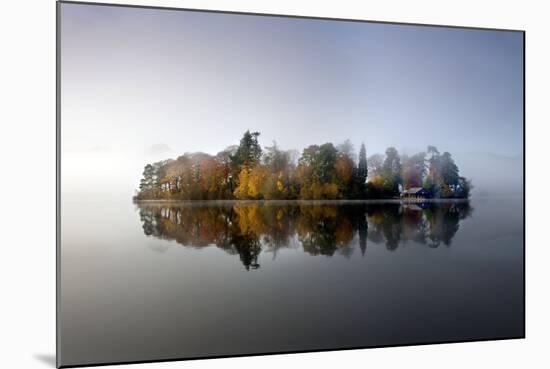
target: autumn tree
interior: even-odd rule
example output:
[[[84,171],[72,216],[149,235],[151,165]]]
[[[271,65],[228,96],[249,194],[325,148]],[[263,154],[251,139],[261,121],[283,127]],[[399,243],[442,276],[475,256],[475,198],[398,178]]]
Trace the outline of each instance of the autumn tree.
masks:
[[[237,181],[238,185],[235,189],[233,193],[234,197],[238,199],[247,199],[249,195],[248,194],[248,184],[250,176],[250,172],[246,169],[242,169],[239,173]]]
[[[354,163],[351,158],[344,154],[340,153],[337,156],[334,167],[335,171],[335,178],[337,182],[341,185],[341,189],[344,191],[351,181],[354,174]]]
[[[338,186],[335,182],[335,166],[338,152],[332,143],[326,143],[320,146],[314,145],[305,148],[299,161],[297,173],[300,190],[300,197],[306,199],[333,199],[339,197],[339,191]]]
[[[353,149],[351,144],[344,146],[344,150],[341,150],[342,146],[340,144],[334,168],[335,172],[334,180],[338,186],[338,190],[341,197],[353,197],[354,183],[356,172],[355,164],[352,156],[353,154]]]
[[[266,147],[263,158],[263,163],[267,169],[265,180],[265,184],[263,187],[263,199],[283,199],[294,198],[296,193],[296,186],[294,182],[294,174],[295,166],[292,157],[292,152],[288,151],[280,150],[275,141],[272,146]]]
[[[237,177],[236,187],[234,191],[234,196],[241,199],[244,198],[248,198],[248,181],[250,177],[250,172],[260,161],[262,150],[258,140],[260,133],[258,132],[250,132],[248,129],[243,135],[240,141],[240,143],[235,153],[232,157],[233,175]]]

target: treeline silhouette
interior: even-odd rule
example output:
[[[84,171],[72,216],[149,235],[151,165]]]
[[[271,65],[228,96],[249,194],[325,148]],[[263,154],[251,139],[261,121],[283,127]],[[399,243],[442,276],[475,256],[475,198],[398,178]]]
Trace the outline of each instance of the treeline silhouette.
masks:
[[[298,246],[311,255],[333,256],[337,252],[349,257],[357,245],[364,256],[369,242],[385,245],[388,250],[396,250],[401,244],[411,241],[434,248],[443,245],[450,246],[461,220],[471,215],[472,209],[467,201],[458,201],[436,202],[403,205],[398,203],[372,204],[359,203],[351,204],[303,204],[243,203],[214,206],[197,205],[167,206],[150,203],[137,204],[145,235],[167,240],[173,240],[185,246],[200,248],[214,245],[230,253],[238,256],[247,270],[259,268],[258,255],[264,250],[276,253],[278,249]]]
[[[400,155],[394,147],[387,148],[385,155],[376,154],[367,158],[366,149],[362,143],[357,157],[349,140],[337,146],[330,143],[307,146],[299,157],[296,151],[281,150],[276,143],[262,149],[258,140],[261,133],[246,131],[238,146],[231,146],[215,155],[203,153],[186,153],[175,160],[170,159],[145,166],[136,199],[212,200],[231,199],[374,199],[399,197],[403,190],[415,188],[424,188],[423,197],[444,198],[468,198],[472,187],[470,181],[459,175],[459,169],[449,152],[440,153],[435,147],[429,146],[426,151],[411,156]]]

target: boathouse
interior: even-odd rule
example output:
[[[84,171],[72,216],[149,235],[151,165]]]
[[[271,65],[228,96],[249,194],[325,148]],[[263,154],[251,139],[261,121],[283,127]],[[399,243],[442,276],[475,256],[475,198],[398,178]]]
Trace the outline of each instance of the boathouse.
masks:
[[[421,187],[412,187],[401,192],[401,197],[404,198],[426,198],[430,197],[430,192],[427,190]]]

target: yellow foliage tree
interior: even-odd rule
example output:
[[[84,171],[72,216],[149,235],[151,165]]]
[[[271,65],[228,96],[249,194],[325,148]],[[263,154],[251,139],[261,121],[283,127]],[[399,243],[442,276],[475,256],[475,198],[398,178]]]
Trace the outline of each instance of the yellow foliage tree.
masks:
[[[354,164],[352,160],[348,156],[344,155],[339,155],[336,160],[335,166],[334,166],[336,173],[337,177],[342,183],[346,184],[350,181],[353,174],[353,170]]]
[[[248,191],[249,173],[248,169],[244,168],[240,171],[238,178],[238,184],[234,191],[234,196],[238,199],[244,199],[248,198]]]
[[[339,197],[339,192],[337,184],[333,183],[325,183],[323,186],[323,192],[322,194],[323,198],[330,199],[335,199]]]
[[[263,166],[259,165],[254,167],[251,172],[248,178],[248,183],[247,192],[248,198],[258,199],[263,197],[264,189],[266,181],[267,173],[267,169]]]
[[[370,178],[369,182],[373,184],[373,185],[377,187],[381,187],[383,184],[384,180],[382,176],[380,175],[376,175],[371,178]]]

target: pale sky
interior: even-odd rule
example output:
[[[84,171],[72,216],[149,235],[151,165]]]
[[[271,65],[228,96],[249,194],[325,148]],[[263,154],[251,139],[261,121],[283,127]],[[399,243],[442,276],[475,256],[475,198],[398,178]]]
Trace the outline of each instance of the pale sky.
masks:
[[[261,131],[260,142],[265,146],[276,140],[281,148],[301,150],[309,144],[329,142],[339,143],[350,137],[356,148],[364,141],[369,154],[383,152],[389,145],[409,153],[432,144],[461,158],[477,153],[515,162],[510,169],[521,178],[523,142],[523,35],[519,32],[495,31],[242,15],[101,6],[62,3],[61,11],[61,103],[63,179],[68,185],[80,183],[80,188],[109,174],[112,183],[118,183],[122,192],[136,189],[143,165],[150,161],[177,156],[188,151],[203,151],[213,154],[238,141],[245,129]],[[462,158],[462,175],[468,166],[475,172],[475,165]]]

